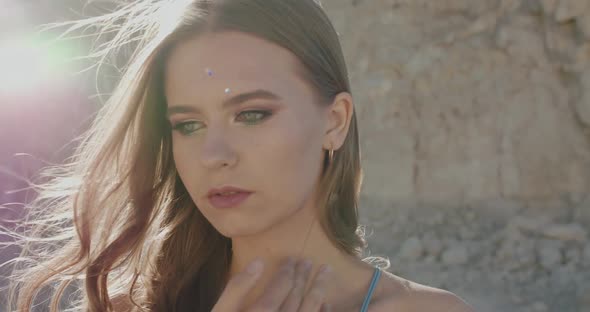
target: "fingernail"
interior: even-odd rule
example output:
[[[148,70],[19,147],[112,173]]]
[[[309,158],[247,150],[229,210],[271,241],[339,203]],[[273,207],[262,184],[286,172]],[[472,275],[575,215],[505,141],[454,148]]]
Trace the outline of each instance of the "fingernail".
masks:
[[[330,266],[326,264],[324,264],[320,269],[320,273],[323,274],[327,274],[331,272],[332,270],[331,266]]]
[[[263,261],[260,259],[256,259],[256,260],[249,264],[246,270],[249,274],[257,274],[261,272],[263,267]]]

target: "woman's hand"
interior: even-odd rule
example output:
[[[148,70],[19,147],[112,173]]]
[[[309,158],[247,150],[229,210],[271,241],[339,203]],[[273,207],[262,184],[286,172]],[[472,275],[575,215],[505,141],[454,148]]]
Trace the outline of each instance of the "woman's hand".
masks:
[[[325,292],[327,277],[330,271],[327,266],[322,266],[309,289],[304,295],[305,286],[311,271],[311,262],[307,261],[290,259],[283,263],[258,300],[246,310],[242,305],[250,289],[255,285],[263,270],[262,262],[258,260],[249,264],[245,271],[239,273],[230,280],[212,311],[215,312],[256,312],[260,311],[271,312],[296,312],[300,311],[311,312],[319,312],[330,311],[330,307],[325,302]]]

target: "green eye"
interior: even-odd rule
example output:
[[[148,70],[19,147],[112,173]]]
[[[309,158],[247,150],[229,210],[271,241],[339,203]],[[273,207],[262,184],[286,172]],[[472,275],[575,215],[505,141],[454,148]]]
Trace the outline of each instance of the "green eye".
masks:
[[[258,123],[272,115],[272,111],[258,110],[252,110],[248,111],[244,111],[238,114],[237,115],[236,120],[250,125]],[[187,136],[201,129],[200,122],[194,121],[187,121],[178,123],[172,126],[172,130],[177,131],[183,136]]]
[[[245,111],[238,114],[237,120],[240,121],[244,122],[248,124],[254,124],[265,119],[272,114],[271,113],[270,111],[253,110],[249,110],[251,111]],[[242,117],[244,118],[239,118]]]
[[[181,133],[181,135],[185,135],[183,136],[189,135],[199,129],[199,127],[196,127],[197,122],[192,121],[190,122],[185,122],[179,123],[173,126],[173,130],[175,130]]]

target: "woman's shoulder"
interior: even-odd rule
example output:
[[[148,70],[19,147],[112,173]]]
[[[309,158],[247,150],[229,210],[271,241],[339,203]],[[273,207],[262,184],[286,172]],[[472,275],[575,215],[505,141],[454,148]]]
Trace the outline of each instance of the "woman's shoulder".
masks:
[[[425,285],[405,279],[383,270],[382,279],[380,283],[380,288],[379,295],[369,309],[370,312],[388,312],[392,311],[401,312],[428,312],[432,311],[443,312],[476,312],[473,308],[457,295],[449,291]]]

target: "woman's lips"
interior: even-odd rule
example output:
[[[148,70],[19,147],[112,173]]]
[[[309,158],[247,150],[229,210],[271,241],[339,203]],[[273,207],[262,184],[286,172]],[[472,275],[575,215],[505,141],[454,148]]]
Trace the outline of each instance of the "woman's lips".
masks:
[[[216,208],[222,209],[227,208],[237,207],[242,203],[248,198],[249,198],[252,193],[250,192],[236,192],[236,193],[224,195],[218,194],[213,195],[208,197],[210,203]]]

